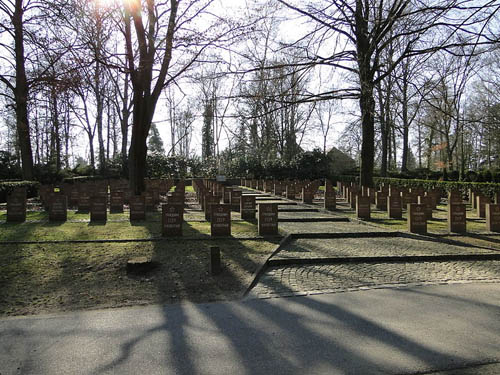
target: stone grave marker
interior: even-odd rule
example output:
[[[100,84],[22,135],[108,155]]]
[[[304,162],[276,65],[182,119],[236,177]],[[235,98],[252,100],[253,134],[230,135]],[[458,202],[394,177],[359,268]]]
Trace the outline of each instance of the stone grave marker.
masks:
[[[152,189],[149,190],[146,190],[144,193],[144,197],[145,207],[146,211],[150,212],[151,211],[156,211],[157,205],[156,207],[154,194]]]
[[[123,213],[124,199],[124,192],[122,191],[116,190],[112,190],[110,194],[110,213]]]
[[[359,218],[366,219],[370,219],[371,215],[370,204],[371,204],[369,196],[365,196],[357,195],[356,200],[356,216]]]
[[[224,186],[223,189],[223,203],[226,204],[230,204],[230,196],[232,191],[232,187],[228,186]]]
[[[448,205],[447,215],[448,229],[450,232],[459,233],[466,233],[466,205],[461,203],[460,204],[456,203],[453,203]]]
[[[182,236],[183,211],[184,209],[183,205],[179,204],[172,204],[168,203],[162,205],[162,235],[167,237],[174,236]]]
[[[402,219],[402,198],[399,196],[388,196],[386,202],[386,209],[388,212],[389,219],[390,218]]]
[[[486,204],[486,209],[485,207],[486,215],[486,229],[491,232],[500,232],[500,204]]]
[[[302,190],[302,203],[308,204],[312,204],[313,203],[314,191],[311,189],[307,187],[303,187]]]
[[[287,184],[286,187],[286,198],[289,199],[295,199],[296,195],[295,186],[292,184]]]
[[[407,205],[408,215],[407,224],[409,232],[414,233],[427,234],[427,222],[425,210],[425,206],[421,204],[416,204],[412,203]]]
[[[231,212],[230,205],[226,204],[211,204],[211,237],[222,236],[231,236]]]
[[[378,210],[386,211],[388,206],[387,205],[387,193],[383,191],[377,191],[375,194],[375,200],[376,206]]]
[[[279,182],[275,182],[274,185],[273,194],[277,196],[282,196],[283,191],[282,184]]]
[[[463,203],[462,198],[462,193],[456,190],[452,190],[448,192],[448,205],[451,204],[461,204]]]
[[[58,193],[51,195],[49,206],[49,221],[67,221],[67,198],[65,195]]]
[[[241,211],[240,210],[240,202],[242,195],[242,190],[237,189],[233,189],[230,194],[230,201],[231,209],[237,212]]]
[[[130,221],[139,220],[145,220],[146,218],[146,214],[145,199],[144,195],[131,195],[130,198],[129,206],[130,210]]]
[[[278,235],[278,205],[274,203],[260,203],[258,209],[258,234],[262,236],[271,235]]]
[[[255,196],[242,195],[240,202],[240,207],[241,219],[246,220],[255,220],[256,216],[255,212],[256,210],[256,201]]]
[[[79,199],[80,193],[80,189],[78,185],[74,185],[69,189],[68,203],[70,207],[74,207],[78,208]]]
[[[215,196],[211,193],[208,193],[205,197],[205,220],[207,221],[211,221],[211,211],[212,213],[211,206],[214,205],[219,205],[221,200],[219,196]]]
[[[26,193],[26,189],[15,189],[8,195],[7,200],[7,222],[24,222],[26,219],[26,210],[27,204]]]
[[[87,191],[83,186],[82,188],[79,192],[78,203],[78,211],[81,212],[89,212],[90,210],[90,202],[91,198],[90,193],[92,191]]]
[[[418,198],[414,192],[401,192],[402,206],[405,207],[409,204],[415,203],[416,205],[418,202]]]
[[[101,196],[95,196],[91,198],[90,215],[90,220],[91,222],[98,221],[106,221],[107,219],[107,197]]]
[[[329,210],[335,210],[336,208],[336,195],[335,190],[334,190],[332,185],[327,182],[325,185],[324,198],[324,209]]]
[[[356,209],[356,200],[358,195],[359,195],[357,191],[350,189],[349,192],[349,201],[351,209]]]
[[[476,195],[476,208],[477,216],[481,218],[485,218],[486,217],[486,213],[485,208],[486,204],[492,203],[488,197],[481,195]]]
[[[495,204],[500,204],[500,192],[495,192],[494,195],[494,200]]]
[[[432,198],[428,196],[418,196],[418,204],[424,205],[425,209],[426,217],[427,220],[431,220],[432,218],[433,205]]]

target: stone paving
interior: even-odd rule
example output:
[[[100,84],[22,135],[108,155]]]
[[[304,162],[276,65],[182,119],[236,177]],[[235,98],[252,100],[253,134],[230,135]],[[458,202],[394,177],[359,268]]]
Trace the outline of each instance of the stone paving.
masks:
[[[500,261],[452,261],[448,262],[406,262],[366,264],[362,263],[297,265],[270,267],[250,293],[250,297],[261,298],[338,292],[369,288],[412,286],[438,283],[469,282],[500,282]]]
[[[460,246],[431,240],[400,237],[371,237],[367,238],[350,238],[328,239],[297,239],[286,245],[283,248],[273,259],[281,259],[306,258],[311,259],[353,257],[409,256],[439,255],[488,254],[500,254],[500,252],[488,249]]]
[[[416,261],[414,257],[422,256],[431,257],[436,256],[445,257],[457,255],[500,255],[500,251],[491,249],[443,242],[435,238],[407,234],[399,235],[391,235],[391,231],[360,221],[355,220],[350,222],[279,222],[280,233],[286,234],[296,234],[298,237],[283,245],[279,252],[271,258],[271,264],[281,261],[288,264],[278,266],[272,265],[263,272],[255,286],[249,293],[248,298],[262,298],[340,292],[363,289],[413,286],[417,285],[466,282],[500,282],[500,260],[436,260]],[[297,212],[279,212],[279,218],[305,218],[342,217],[340,212]],[[398,261],[377,260],[376,257],[394,257],[403,257]],[[370,257],[370,262],[357,262],[352,259],[358,257]],[[335,238],[321,238],[320,234],[335,234]],[[300,238],[300,234],[313,234],[312,238]],[[296,209],[312,208],[311,206],[299,204]],[[363,237],[356,237],[356,233],[363,233]],[[382,232],[387,232],[386,236],[380,236]],[[404,257],[413,257],[405,261]],[[328,259],[333,259],[329,265]]]

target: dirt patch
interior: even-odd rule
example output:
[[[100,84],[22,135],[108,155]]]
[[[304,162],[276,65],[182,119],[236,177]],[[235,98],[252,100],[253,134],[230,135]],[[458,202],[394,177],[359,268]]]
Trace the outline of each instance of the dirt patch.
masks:
[[[0,315],[21,315],[74,310],[160,303],[174,303],[185,301],[202,302],[240,298],[252,280],[253,273],[267,258],[277,246],[277,242],[245,240],[240,241],[227,239],[214,241],[169,241],[134,243],[69,244],[0,245],[0,261],[2,265],[0,276]],[[152,259],[157,265],[152,271],[140,276],[127,275],[126,265],[129,258],[142,256]],[[210,246],[220,246],[222,258],[222,274],[211,277],[209,270]]]

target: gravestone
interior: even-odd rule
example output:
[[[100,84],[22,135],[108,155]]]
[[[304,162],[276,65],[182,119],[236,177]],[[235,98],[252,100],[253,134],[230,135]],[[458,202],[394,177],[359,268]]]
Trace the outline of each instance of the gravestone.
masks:
[[[224,186],[223,189],[223,203],[226,204],[230,204],[230,195],[232,191],[232,187],[226,186]]]
[[[463,203],[462,199],[462,195],[460,191],[456,190],[452,190],[448,192],[448,205],[451,204],[461,204]]]
[[[224,236],[231,236],[231,212],[230,205],[226,204],[211,204],[211,237]]]
[[[425,206],[421,204],[413,204],[407,204],[408,216],[407,223],[408,227],[408,231],[412,233],[418,233],[423,234],[427,233],[427,223],[425,210]]]
[[[486,217],[486,213],[485,208],[486,204],[492,203],[488,197],[481,195],[476,195],[476,208],[477,216],[481,218],[485,218]]]
[[[70,188],[69,192],[68,201],[69,206],[73,208],[78,208],[79,197],[79,193],[80,189],[79,189],[78,185],[74,185]]]
[[[401,219],[402,217],[402,198],[399,196],[388,196],[387,199],[386,209],[388,213],[389,218]]]
[[[112,190],[110,194],[110,213],[123,213],[124,197],[124,193],[125,192],[116,190],[116,191]]]
[[[335,190],[334,190],[332,185],[328,181],[325,185],[324,198],[324,209],[329,210],[335,210],[336,208],[336,195]]]
[[[283,190],[282,184],[278,182],[275,182],[274,185],[273,194],[277,196],[282,196]]]
[[[167,204],[162,204],[162,235],[167,237],[174,236],[182,236],[182,231],[183,213],[184,207],[180,204]]]
[[[130,221],[139,220],[145,220],[146,218],[145,198],[144,195],[132,195],[131,194],[129,203],[130,213]]]
[[[408,204],[417,204],[418,202],[418,196],[413,192],[401,192],[402,206],[407,208]]]
[[[278,205],[274,203],[260,203],[258,209],[258,234],[262,236],[271,235],[278,235]]]
[[[351,189],[349,191],[349,200],[351,209],[356,209],[357,196],[360,194],[356,193],[358,192]]]
[[[204,203],[205,207],[204,209],[205,215],[205,220],[207,221],[211,221],[211,217],[212,207],[214,205],[219,205],[220,203],[220,197],[216,196],[215,197],[212,193],[208,193],[205,197]]]
[[[448,231],[456,233],[466,233],[466,205],[461,203],[460,204],[456,203],[453,203],[448,205],[447,219],[448,223]]]
[[[26,219],[26,209],[27,205],[26,194],[26,189],[16,189],[9,194],[7,198],[7,222],[24,222]]]
[[[500,232],[500,204],[486,204],[486,209],[485,207],[486,215],[486,227],[487,231],[494,232]]]
[[[365,196],[357,195],[356,200],[356,216],[359,218],[366,219],[370,219],[371,214],[370,205],[371,204],[369,196]]]
[[[240,202],[242,194],[242,190],[237,189],[233,189],[230,194],[230,199],[231,209],[237,212],[241,211],[240,210]]]
[[[302,203],[308,204],[312,204],[313,202],[314,192],[312,189],[304,187],[303,189],[302,187]]]
[[[287,184],[286,187],[286,198],[289,199],[295,199],[296,195],[295,186],[291,184]]]
[[[58,193],[51,195],[49,206],[49,221],[67,221],[67,198],[65,195]]]
[[[424,205],[425,209],[426,217],[427,220],[431,220],[432,218],[433,205],[432,198],[428,196],[418,196],[418,204]]]
[[[106,221],[107,219],[107,198],[103,196],[95,196],[91,199],[90,216],[90,220],[91,222],[96,221]]]
[[[377,191],[375,194],[375,201],[377,209],[384,211],[386,211],[388,206],[387,205],[387,193],[383,191]]]
[[[90,191],[85,190],[83,186],[79,192],[78,203],[78,211],[81,212],[89,212],[90,210],[90,199],[91,201]]]
[[[495,204],[500,204],[500,192],[495,192],[494,195],[494,200]]]
[[[152,189],[150,190],[146,190],[144,193],[144,197],[145,207],[146,211],[156,211],[157,205],[156,207],[154,193]]]
[[[241,199],[240,200],[240,207],[241,219],[246,220],[255,220],[256,216],[255,214],[256,206],[256,201],[255,196],[242,195]]]

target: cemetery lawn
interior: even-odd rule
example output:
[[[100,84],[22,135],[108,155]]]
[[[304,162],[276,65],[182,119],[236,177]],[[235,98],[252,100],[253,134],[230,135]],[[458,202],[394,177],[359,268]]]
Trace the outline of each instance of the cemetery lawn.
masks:
[[[176,303],[184,301],[202,302],[240,298],[253,279],[253,274],[274,250],[279,241],[222,239],[212,240],[192,240],[173,239],[161,241],[129,242],[78,243],[0,244],[0,316],[34,314],[84,309],[90,309],[161,303]],[[126,270],[127,259],[146,255],[155,262],[156,268],[143,276],[128,276]],[[221,250],[223,271],[219,276],[212,276],[209,272],[209,246],[219,246]],[[42,231],[47,237],[54,228],[42,226]],[[71,228],[71,234],[79,233],[77,228]],[[127,229],[140,232],[133,225]],[[33,230],[26,235],[33,236]],[[81,223],[82,231],[86,225]],[[1,231],[5,238],[3,227]]]

